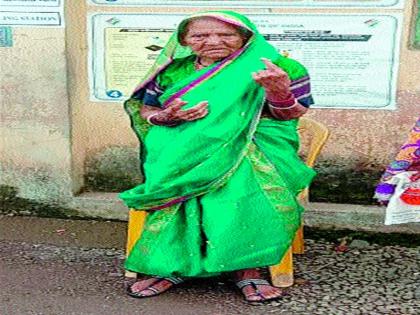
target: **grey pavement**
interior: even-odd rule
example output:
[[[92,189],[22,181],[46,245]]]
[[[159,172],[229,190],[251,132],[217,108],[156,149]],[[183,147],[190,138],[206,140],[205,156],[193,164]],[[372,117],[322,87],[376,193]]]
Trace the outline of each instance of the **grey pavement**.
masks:
[[[0,216],[0,315],[31,314],[102,314],[172,314],[176,315],[199,314],[225,315],[230,314],[328,314],[420,314],[420,248],[391,245],[379,245],[361,240],[354,240],[337,249],[336,243],[318,239],[306,239],[306,254],[294,257],[296,285],[286,290],[287,294],[282,300],[259,306],[247,305],[226,277],[190,281],[160,296],[146,299],[134,299],[125,295],[123,269],[126,222],[66,220],[26,217]]]

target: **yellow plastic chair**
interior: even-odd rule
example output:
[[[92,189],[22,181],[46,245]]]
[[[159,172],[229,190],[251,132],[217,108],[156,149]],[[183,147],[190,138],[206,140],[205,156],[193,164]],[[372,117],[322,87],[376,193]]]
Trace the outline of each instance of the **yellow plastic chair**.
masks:
[[[293,244],[289,249],[279,264],[270,267],[271,278],[273,285],[280,287],[287,287],[293,285],[293,268],[292,253],[303,253],[303,224],[297,232]],[[303,137],[310,136],[310,141],[309,148],[305,160],[305,162],[308,166],[313,167],[314,163],[327,139],[329,134],[328,129],[320,123],[308,118],[301,118],[298,125],[299,132]],[[132,248],[141,235],[147,212],[141,211],[129,210],[128,230],[126,250],[127,257]],[[300,194],[299,199],[306,202],[308,198],[308,189],[306,189]],[[128,278],[134,278],[138,275],[132,272],[126,271],[125,276]]]
[[[305,162],[308,166],[313,167],[317,158],[329,136],[329,130],[321,123],[309,118],[303,117],[299,120],[298,129],[302,140],[308,140],[302,143],[307,145]],[[292,285],[294,281],[293,272],[293,254],[303,254],[304,250],[303,222],[296,233],[295,238],[291,246],[279,264],[269,268],[270,270],[271,280],[273,285],[279,287],[288,287]],[[309,190],[308,188],[300,193],[299,198],[302,203],[308,203]]]

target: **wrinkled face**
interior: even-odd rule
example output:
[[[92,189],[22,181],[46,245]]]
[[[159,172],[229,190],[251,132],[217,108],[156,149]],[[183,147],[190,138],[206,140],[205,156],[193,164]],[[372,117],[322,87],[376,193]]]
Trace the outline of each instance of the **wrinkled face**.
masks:
[[[190,47],[200,58],[205,58],[215,60],[219,60],[228,56],[243,46],[245,42],[245,40],[235,27],[223,22],[210,18],[201,18],[190,22],[187,27],[186,33],[183,39],[183,44]]]

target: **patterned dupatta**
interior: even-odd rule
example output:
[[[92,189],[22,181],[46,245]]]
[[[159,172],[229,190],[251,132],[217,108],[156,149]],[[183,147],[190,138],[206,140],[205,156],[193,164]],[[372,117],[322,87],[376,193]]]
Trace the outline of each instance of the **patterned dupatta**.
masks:
[[[396,175],[409,171],[416,171],[420,172],[420,116],[411,131],[408,139],[401,148],[394,161],[389,164],[381,178],[379,183],[376,188],[375,193],[375,198],[379,201],[388,201],[394,193],[397,182],[396,181]]]

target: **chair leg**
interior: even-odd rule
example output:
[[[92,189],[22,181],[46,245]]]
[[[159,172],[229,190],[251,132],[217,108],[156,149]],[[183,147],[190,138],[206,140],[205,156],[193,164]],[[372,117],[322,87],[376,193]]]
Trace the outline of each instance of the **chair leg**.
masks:
[[[303,228],[304,224],[302,219],[300,226],[295,235],[292,245],[293,254],[303,254],[304,252],[304,233]],[[308,204],[309,198],[308,199],[309,194],[309,190],[310,189],[306,188],[299,195],[299,200],[301,204],[306,206]]]
[[[143,228],[146,216],[146,212],[142,211],[136,211],[130,209],[129,213],[127,233],[126,256],[128,256],[131,250],[141,235]],[[125,271],[125,278],[137,278],[137,273],[129,271]]]
[[[292,286],[294,281],[293,274],[293,266],[292,247],[290,247],[278,265],[271,266],[269,267],[272,283],[275,287],[287,287]]]
[[[301,224],[301,225],[297,231],[294,239],[292,244],[292,248],[293,254],[303,254],[304,252],[304,239],[303,224]]]

